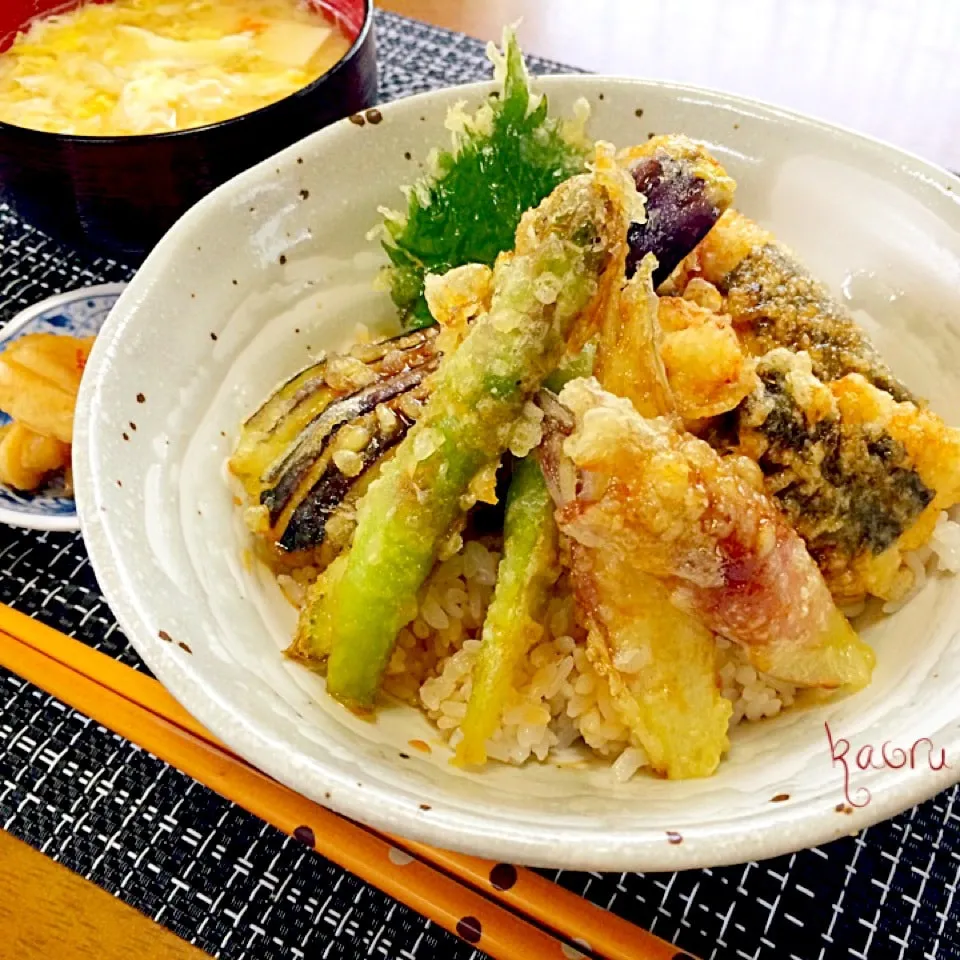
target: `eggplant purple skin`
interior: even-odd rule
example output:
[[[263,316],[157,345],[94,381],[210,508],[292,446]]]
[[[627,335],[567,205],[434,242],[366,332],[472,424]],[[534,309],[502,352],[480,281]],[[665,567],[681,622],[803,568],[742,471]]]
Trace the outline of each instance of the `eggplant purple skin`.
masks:
[[[647,220],[643,223],[632,223],[628,231],[629,251],[626,266],[626,277],[632,277],[643,257],[652,252],[659,264],[653,274],[654,287],[659,286],[708,233],[724,211],[716,202],[709,184],[695,174],[691,166],[672,160],[669,172],[664,168],[669,155],[659,151],[652,156],[643,158],[630,168],[638,191],[646,197]]]
[[[275,523],[295,492],[301,481],[341,428],[359,417],[371,412],[380,404],[391,400],[419,386],[428,375],[435,370],[440,360],[438,356],[418,366],[367,386],[350,395],[334,401],[307,426],[301,439],[277,470],[278,479],[276,485],[263,491],[260,503],[268,508],[271,523]]]
[[[246,421],[245,426],[254,426],[261,431],[268,432],[276,428],[285,416],[294,412],[298,405],[312,396],[314,392],[325,385],[329,356],[292,376],[266,400],[258,410]],[[422,351],[425,357],[420,362],[437,355],[433,341],[437,332],[434,328],[404,334],[371,343],[356,346],[350,352],[367,365],[374,368],[390,353],[398,352],[415,359],[406,365],[410,367],[418,365],[417,358]],[[290,385],[307,373],[312,375],[299,386],[296,392],[286,397],[278,404],[276,400]]]
[[[398,418],[398,428],[390,437],[376,435],[362,452],[363,468],[359,474],[349,477],[344,474],[331,462],[322,476],[304,500],[297,506],[278,544],[281,549],[291,553],[312,548],[325,541],[327,522],[342,506],[353,485],[361,480],[380,458],[400,442],[413,424],[412,420],[395,411]]]

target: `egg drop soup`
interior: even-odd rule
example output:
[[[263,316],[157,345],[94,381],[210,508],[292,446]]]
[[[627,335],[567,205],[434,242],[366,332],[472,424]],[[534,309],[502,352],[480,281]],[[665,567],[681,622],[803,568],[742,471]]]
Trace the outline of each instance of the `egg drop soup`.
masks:
[[[34,20],[0,57],[0,121],[36,130],[84,136],[120,136],[163,133],[215,123],[261,108],[295,93],[331,69],[348,52],[352,42],[339,27],[309,5],[291,0],[117,0],[109,3],[89,3],[71,11]]]

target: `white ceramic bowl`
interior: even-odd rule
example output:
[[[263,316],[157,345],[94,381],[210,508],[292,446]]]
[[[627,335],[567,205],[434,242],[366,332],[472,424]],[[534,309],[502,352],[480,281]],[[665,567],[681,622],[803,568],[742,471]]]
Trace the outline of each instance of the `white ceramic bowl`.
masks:
[[[642,776],[615,786],[606,767],[492,766],[480,774],[457,771],[439,747],[428,756],[410,749],[410,739],[437,740],[427,723],[413,708],[384,708],[373,723],[356,719],[324,695],[322,680],[281,658],[295,618],[268,575],[244,565],[246,536],[223,471],[241,422],[275,385],[319,350],[345,344],[358,321],[389,331],[392,306],[370,283],[383,256],[364,236],[377,219],[377,206],[403,202],[397,186],[412,179],[430,147],[446,140],[442,118],[454,101],[478,99],[486,84],[428,94],[382,107],[382,122],[331,126],[225,185],[187,214],[158,246],[116,306],[96,346],[85,377],[77,422],[76,483],[83,528],[99,582],[133,645],[174,695],[232,749],[290,787],[359,821],[448,848],[520,863],[578,868],[668,870],[768,857],[835,838],[891,815],[950,785],[960,769],[960,580],[935,578],[907,608],[866,632],[880,654],[873,685],[859,695],[737,730],[729,756],[711,780],[669,783]],[[542,82],[554,108],[567,112],[581,95],[593,104],[592,134],[621,145],[645,140],[649,132],[681,131],[708,142],[739,182],[739,206],[797,249],[813,270],[857,310],[898,372],[951,418],[960,405],[960,183],[929,164],[871,140],[758,103],[668,84],[593,77],[554,77]],[[866,744],[907,746],[923,736],[945,750],[951,768],[931,772],[922,745],[913,768],[856,770],[855,751]],[[824,723],[851,744],[850,806],[825,736]],[[138,425],[129,442],[121,436],[131,421]]]

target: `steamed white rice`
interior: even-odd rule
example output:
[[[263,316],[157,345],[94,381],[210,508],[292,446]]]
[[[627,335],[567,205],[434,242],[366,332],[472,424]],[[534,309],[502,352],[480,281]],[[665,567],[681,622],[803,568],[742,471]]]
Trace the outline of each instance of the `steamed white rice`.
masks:
[[[901,573],[904,585],[902,591],[892,599],[883,604],[881,609],[884,614],[892,614],[907,604],[922,590],[930,576],[940,572],[953,574],[960,573],[960,508],[955,507],[948,511],[941,512],[929,542],[918,549],[904,554]],[[858,611],[845,611],[850,617],[864,610],[865,605],[861,605]]]
[[[531,760],[567,760],[578,745],[610,760],[613,777],[622,783],[648,764],[643,750],[630,741],[628,729],[617,717],[606,681],[597,674],[586,656],[584,631],[576,622],[573,599],[562,579],[544,617],[545,634],[518,669],[512,699],[504,712],[501,725],[487,746],[490,759],[518,765]],[[456,748],[472,687],[472,666],[480,648],[479,633],[494,586],[499,555],[493,545],[470,540],[462,552],[440,564],[422,590],[418,617],[403,631],[387,671],[386,690],[422,708],[452,748]],[[775,716],[794,703],[798,688],[758,672],[734,643],[718,638],[718,666],[722,695],[733,703],[731,726]],[[910,599],[936,570],[960,573],[960,523],[943,513],[928,545],[904,557],[909,591],[898,603],[885,605],[886,613]],[[623,674],[643,664],[616,663]]]
[[[578,747],[610,760],[612,776],[623,783],[648,764],[644,750],[631,742],[628,729],[618,718],[605,680],[596,673],[586,655],[584,632],[576,620],[573,598],[562,577],[546,610],[543,637],[518,667],[511,699],[504,712],[500,727],[486,745],[490,759],[517,765],[530,761],[576,762]],[[423,710],[452,749],[458,744],[472,686],[472,668],[480,647],[479,635],[493,591],[500,557],[496,541],[468,540],[459,552],[439,563],[420,592],[418,616],[400,632],[383,685],[388,693]],[[718,637],[718,668],[722,695],[732,703],[731,727],[772,717],[794,704],[798,688],[756,671],[736,644]],[[929,544],[904,556],[904,595],[882,607],[889,614],[910,600],[937,571],[960,573],[960,510],[940,517]],[[293,604],[303,603],[306,587],[318,573],[310,566],[278,579]],[[643,663],[615,662],[618,671],[628,674],[641,668]],[[866,605],[861,603],[843,609],[850,618],[862,613]]]
[[[518,765],[533,760],[575,761],[577,747],[609,759],[614,778],[625,782],[648,763],[643,750],[630,742],[629,731],[617,716],[606,681],[597,674],[586,656],[584,631],[577,625],[572,597],[562,579],[555,590],[544,618],[545,634],[517,669],[512,696],[497,731],[487,744],[490,759]],[[421,708],[453,749],[458,744],[472,686],[472,668],[480,647],[479,634],[495,581],[499,555],[493,545],[469,540],[462,552],[438,565],[422,591],[418,616],[402,631],[385,677],[386,691]],[[796,688],[756,672],[734,644],[718,640],[721,691],[733,704],[732,724],[774,716],[794,702]],[[619,662],[615,665],[624,674],[642,668],[642,663]]]

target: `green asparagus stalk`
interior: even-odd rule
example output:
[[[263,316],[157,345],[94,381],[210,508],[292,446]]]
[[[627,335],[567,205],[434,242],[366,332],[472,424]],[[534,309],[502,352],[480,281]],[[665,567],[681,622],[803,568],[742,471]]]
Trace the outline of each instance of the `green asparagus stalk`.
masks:
[[[559,393],[565,384],[575,379],[593,375],[598,346],[596,340],[589,340],[579,352],[565,357],[557,368],[544,380],[544,387],[555,393]]]
[[[494,733],[505,708],[518,662],[541,637],[543,630],[539,623],[546,603],[547,592],[557,576],[557,530],[553,515],[554,506],[538,461],[532,456],[521,460],[515,469],[507,496],[504,530],[504,547],[494,594],[483,625],[479,655],[473,671],[473,684],[466,715],[461,725],[463,738],[457,747],[457,762],[464,765],[483,764],[486,760],[486,741]]]
[[[622,183],[609,171],[575,176],[558,187],[538,208],[525,214],[517,230],[515,252],[496,263],[491,311],[476,321],[460,347],[442,362],[430,397],[417,422],[360,503],[352,548],[334,583],[318,582],[305,608],[297,645],[322,657],[329,649],[327,691],[356,708],[372,706],[399,629],[415,615],[417,592],[432,567],[439,546],[461,513],[461,499],[478,473],[501,458],[523,405],[560,361],[573,322],[589,302],[614,251],[621,249],[626,234],[633,181]]]
[[[483,625],[480,652],[473,671],[473,685],[466,715],[461,725],[463,738],[457,747],[457,761],[463,765],[482,764],[486,761],[486,741],[494,732],[505,708],[518,662],[544,633],[539,621],[545,608],[548,589],[556,579],[558,531],[553,517],[554,506],[539,464],[532,455],[520,461],[515,470],[507,496],[504,531],[504,548],[494,594]]]
[[[503,555],[499,565],[495,591],[484,622],[479,655],[473,670],[473,684],[466,715],[461,725],[463,737],[457,747],[457,762],[463,765],[481,765],[486,762],[486,741],[495,731],[506,705],[517,664],[544,633],[539,623],[545,607],[548,591],[558,573],[558,533],[554,515],[555,508],[537,458],[529,455],[517,464],[512,477],[506,500]],[[566,358],[545,381],[545,386],[557,393],[569,380],[591,375],[597,347],[591,341],[575,356]]]

